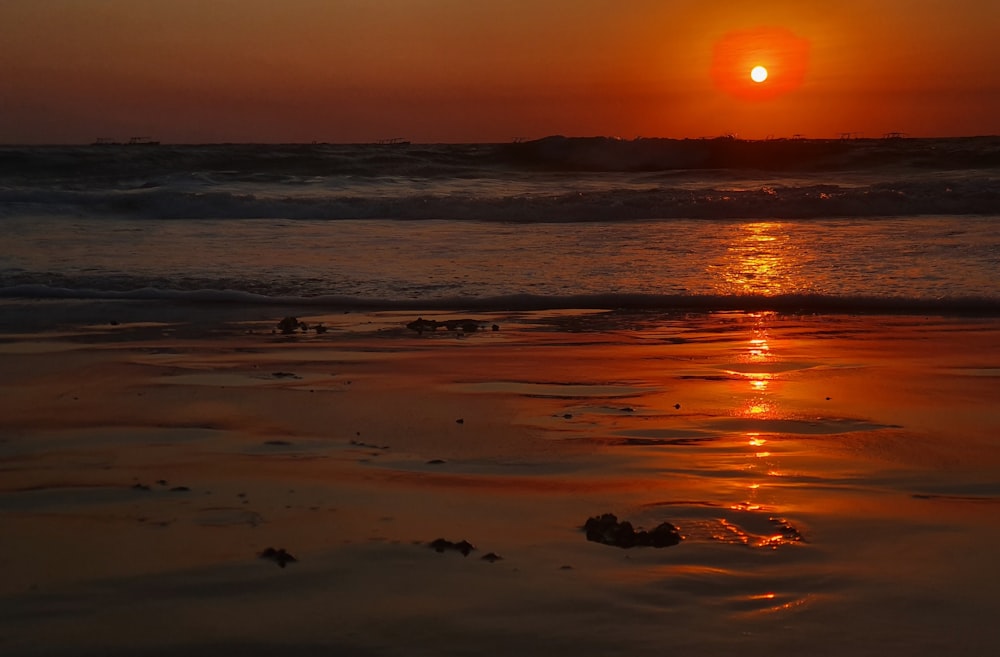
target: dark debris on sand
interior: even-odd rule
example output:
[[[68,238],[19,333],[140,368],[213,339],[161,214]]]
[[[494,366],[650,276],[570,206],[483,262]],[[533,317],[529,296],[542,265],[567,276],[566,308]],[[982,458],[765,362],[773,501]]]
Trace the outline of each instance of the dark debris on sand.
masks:
[[[437,538],[428,545],[437,552],[442,553],[448,550],[454,550],[463,554],[463,556],[468,556],[470,552],[477,548],[466,540],[455,542],[450,541],[443,538]]]
[[[298,332],[307,333],[311,328],[318,334],[322,334],[327,333],[328,329],[321,321],[311,327],[307,322],[301,321],[296,317],[292,316],[287,316],[277,323],[276,329],[283,335],[291,335]]]
[[[667,547],[679,544],[682,539],[677,529],[668,522],[662,523],[653,529],[648,531],[640,529],[636,530],[629,521],[623,521],[619,522],[616,516],[610,513],[588,518],[583,528],[586,533],[587,540],[626,549],[634,547],[645,546],[658,548]]]
[[[277,371],[271,373],[271,377],[277,379],[301,379],[302,377],[292,372]]]
[[[280,568],[285,568],[288,563],[297,562],[297,559],[289,553],[284,548],[278,548],[268,547],[258,555],[259,558],[275,562]]]
[[[437,320],[427,320],[419,317],[415,320],[410,322],[405,326],[421,335],[425,331],[436,331],[439,327],[443,327],[449,331],[460,331],[464,333],[472,333],[478,331],[483,324],[480,320],[466,318],[445,320],[441,321]],[[494,331],[499,331],[499,325],[492,324],[491,329]]]

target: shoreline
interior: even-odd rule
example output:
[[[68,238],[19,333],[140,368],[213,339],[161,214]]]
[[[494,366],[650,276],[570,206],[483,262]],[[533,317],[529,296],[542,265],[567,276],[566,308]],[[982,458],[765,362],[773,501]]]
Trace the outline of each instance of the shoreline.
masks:
[[[490,317],[553,313],[599,313],[622,316],[627,323],[630,314],[649,322],[683,316],[762,313],[790,317],[825,316],[874,318],[936,317],[943,319],[992,319],[1000,317],[1000,299],[972,295],[929,299],[905,297],[845,296],[814,293],[794,293],[762,295],[611,293],[582,294],[559,296],[527,294],[501,295],[478,299],[463,296],[419,301],[413,300],[361,299],[346,296],[272,297],[230,290],[162,291],[151,288],[129,292],[111,292],[104,296],[49,294],[31,285],[35,294],[26,294],[14,288],[9,295],[0,294],[0,307],[5,311],[0,320],[0,341],[6,331],[26,330],[50,332],[55,324],[68,326],[122,323],[163,322],[191,328],[192,335],[231,323],[256,323],[256,330],[265,333],[276,327],[282,316],[322,317],[379,315],[398,316],[403,324],[428,314],[455,319],[466,315],[483,317],[484,326],[491,323]],[[47,306],[51,310],[40,314],[37,309]]]
[[[0,594],[0,650],[10,655],[218,653],[238,649],[250,654],[595,654],[661,654],[665,646],[708,654],[772,654],[776,649],[822,654],[984,654],[997,647],[989,621],[998,610],[992,545],[1000,536],[996,523],[1000,372],[996,320],[905,316],[797,315],[746,312],[651,314],[563,310],[470,314],[498,331],[415,333],[404,326],[415,318],[455,319],[453,312],[301,313],[299,319],[328,330],[280,335],[276,307],[228,306],[190,317],[184,305],[157,306],[155,314],[108,315],[118,304],[26,303],[23,315],[6,316],[1,335],[0,515],[6,528],[0,556],[7,572]],[[626,549],[587,541],[585,520],[609,512],[646,530],[670,521],[685,538],[675,547]],[[435,539],[474,544],[469,556],[430,548]],[[282,566],[257,556],[268,548],[283,549],[298,559]]]

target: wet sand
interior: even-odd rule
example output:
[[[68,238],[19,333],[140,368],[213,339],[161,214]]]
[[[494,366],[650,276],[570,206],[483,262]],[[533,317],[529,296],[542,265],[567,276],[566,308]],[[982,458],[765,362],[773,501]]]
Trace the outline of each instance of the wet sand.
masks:
[[[994,551],[1000,537],[1000,323],[992,320],[897,316],[805,316],[728,312],[705,314],[571,311],[476,314],[484,330],[413,332],[404,326],[419,313],[310,313],[299,309],[5,301],[0,322],[0,653],[7,655],[313,655],[661,655],[665,654],[980,655],[997,652],[1000,576]],[[610,512],[645,529],[670,521],[685,538],[675,547],[623,549],[588,541],[581,528],[588,517]],[[281,316],[291,314],[328,332],[272,333]],[[473,543],[470,555],[428,547],[437,538]],[[284,565],[257,556],[269,547],[284,549],[298,560]],[[424,312],[428,320],[463,317]]]

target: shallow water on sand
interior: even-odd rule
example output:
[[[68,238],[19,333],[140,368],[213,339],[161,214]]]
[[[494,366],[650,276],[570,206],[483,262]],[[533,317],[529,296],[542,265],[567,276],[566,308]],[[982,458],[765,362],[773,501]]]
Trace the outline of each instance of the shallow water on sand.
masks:
[[[23,297],[61,294],[37,286],[90,294],[170,294],[200,292],[231,300],[235,293],[274,297],[314,298],[322,296],[401,303],[527,295],[555,298],[577,295],[714,295],[725,297],[816,294],[845,298],[924,299],[972,297],[995,300],[1000,298],[1000,284],[994,274],[1000,261],[1000,244],[994,215],[791,220],[691,220],[516,224],[473,221],[401,221],[246,220],[154,221],[123,218],[6,217],[0,241],[0,289],[15,293],[20,285],[36,286]],[[612,308],[628,304],[624,297]]]
[[[272,335],[275,318],[255,320],[234,306],[231,323],[193,337],[179,329],[184,308],[156,310],[165,329],[124,322],[98,337],[92,329],[62,332],[51,350],[6,348],[3,364],[0,510],[6,529],[0,559],[11,570],[0,587],[0,646],[6,654],[210,652],[237,649],[253,654],[655,654],[679,650],[700,654],[990,654],[1000,646],[990,626],[996,612],[1000,445],[997,321],[898,317],[809,316],[768,313],[510,313],[479,318],[501,326],[497,332],[408,332],[402,313],[303,317],[331,328],[327,334]],[[622,549],[588,542],[579,528],[587,518],[608,511],[647,529],[667,520],[685,537],[676,547]],[[435,538],[472,541],[478,549],[467,557],[426,547]],[[255,556],[267,546],[288,548],[299,560],[280,569]],[[45,334],[0,334],[4,345],[46,344]],[[491,551],[504,557],[492,564],[479,558]]]

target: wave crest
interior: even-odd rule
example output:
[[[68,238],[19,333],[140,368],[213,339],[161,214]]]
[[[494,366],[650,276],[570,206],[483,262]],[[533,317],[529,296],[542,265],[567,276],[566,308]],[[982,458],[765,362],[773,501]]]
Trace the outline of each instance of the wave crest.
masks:
[[[341,196],[333,193],[311,195],[214,191],[190,191],[160,188],[117,190],[0,190],[0,204],[7,213],[63,214],[107,213],[156,219],[310,219],[333,220],[381,219],[419,220],[426,219],[499,221],[504,222],[554,222],[677,219],[799,219],[830,217],[855,217],[994,214],[1000,211],[1000,189],[992,179],[960,180],[921,179],[856,187],[816,184],[797,186],[763,186],[753,189],[706,188],[702,189],[654,185],[644,189],[617,189],[492,197],[432,194],[388,196],[382,194]]]

